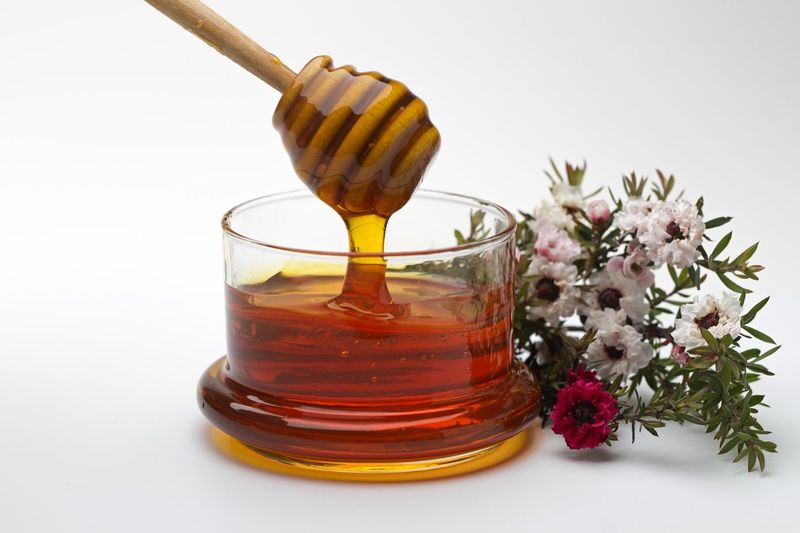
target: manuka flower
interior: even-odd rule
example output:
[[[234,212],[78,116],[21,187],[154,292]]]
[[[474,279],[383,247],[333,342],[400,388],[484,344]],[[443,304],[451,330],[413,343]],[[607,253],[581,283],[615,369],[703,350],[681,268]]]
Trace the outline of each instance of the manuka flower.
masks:
[[[575,286],[577,278],[577,268],[573,265],[556,262],[552,262],[540,257],[534,257],[529,268],[528,274],[536,277],[535,281],[531,284],[530,295],[534,300],[527,313],[530,320],[544,319],[552,325],[556,325],[562,317],[569,317],[574,313],[579,301],[580,294],[579,289]]]
[[[705,226],[696,206],[684,199],[671,202],[658,204],[640,225],[636,234],[638,241],[644,246],[648,256],[654,264],[659,265],[666,263],[681,268],[690,266],[699,258],[700,254],[698,248],[702,242]]]
[[[653,202],[643,200],[638,198],[634,198],[623,204],[622,210],[614,216],[613,226],[619,229],[624,233],[636,234],[639,229],[644,226],[646,221],[656,204]]]
[[[568,211],[575,211],[583,209],[585,205],[581,188],[580,186],[573,186],[565,182],[557,182],[551,187],[551,192],[555,200],[560,206]]]
[[[534,209],[532,213],[532,220],[529,221],[529,225],[535,233],[539,233],[540,229],[545,226],[552,226],[558,229],[563,229],[567,231],[572,231],[575,227],[575,223],[573,219],[566,210],[559,205],[544,201],[542,201],[539,206]]]
[[[628,317],[635,323],[640,323],[649,311],[649,306],[645,300],[645,288],[640,285],[638,281],[624,277],[621,272],[621,268],[615,268],[614,264],[605,269],[595,272],[588,281],[593,288],[584,295],[580,311],[581,315],[588,316],[594,311],[609,308],[613,310],[623,310]]]
[[[595,369],[600,377],[607,378],[620,374],[625,377],[645,367],[654,356],[654,351],[651,345],[643,339],[633,326],[610,323],[600,323],[604,327],[598,330],[595,340],[589,346],[586,353],[586,359],[590,368]],[[594,322],[601,322],[596,317]]]
[[[606,441],[611,432],[610,424],[614,419],[618,412],[617,404],[609,392],[604,390],[601,382],[588,379],[576,379],[575,381],[559,390],[551,416],[553,423],[552,429],[555,433],[563,436],[569,448],[573,449],[594,448]]]
[[[578,381],[599,382],[596,372],[588,369],[582,365],[578,365],[575,369],[571,369],[567,370],[567,379],[569,385]]]
[[[724,293],[721,300],[711,295],[706,295],[701,299],[695,298],[695,302],[681,306],[681,318],[677,319],[672,336],[674,342],[688,350],[704,345],[705,341],[702,336],[701,328],[709,331],[715,338],[720,339],[727,335],[735,339],[741,334],[741,316],[742,308],[736,296],[730,293]]]
[[[535,251],[537,255],[555,262],[569,263],[577,256],[581,254],[582,250],[579,244],[569,236],[569,234],[564,230],[548,224],[540,227],[534,247]]]
[[[648,288],[655,282],[655,275],[649,266],[651,262],[646,252],[635,238],[626,246],[626,256],[616,256],[611,258],[608,263],[608,267],[609,271],[620,274],[627,279],[635,281],[638,285],[644,289]]]

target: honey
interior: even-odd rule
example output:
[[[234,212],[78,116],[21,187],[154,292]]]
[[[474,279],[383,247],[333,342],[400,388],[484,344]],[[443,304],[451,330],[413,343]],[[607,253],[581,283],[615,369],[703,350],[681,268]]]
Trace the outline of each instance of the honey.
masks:
[[[390,318],[332,309],[328,304],[341,290],[341,276],[285,276],[279,273],[259,284],[226,289],[228,356],[216,375],[207,375],[201,383],[204,410],[215,425],[254,448],[282,458],[300,457],[305,461],[380,462],[415,461],[447,457],[492,446],[519,432],[535,415],[531,403],[536,386],[531,376],[512,355],[511,285],[477,291],[466,285],[434,280],[428,275],[390,273],[385,281],[395,299],[404,303],[404,316]]]
[[[477,459],[526,428],[536,415],[539,393],[535,379],[513,355],[512,334],[514,261],[513,216],[504,238],[489,250],[461,257],[403,266],[391,271],[383,253],[388,219],[409,201],[439,146],[439,134],[428,117],[425,104],[400,83],[373,72],[359,73],[349,66],[333,68],[327,56],[313,58],[286,89],[273,118],[298,176],[318,198],[338,213],[347,228],[350,252],[344,274],[334,275],[281,271],[257,282],[229,284],[226,289],[228,352],[200,382],[201,405],[213,424],[257,452],[286,464],[337,472],[393,472],[444,467]]]
[[[280,133],[296,172],[305,185],[341,216],[347,226],[351,253],[382,253],[388,219],[409,200],[439,148],[440,136],[428,117],[426,105],[403,84],[375,72],[358,73],[352,66],[334,68],[329,57],[320,55],[308,63],[285,91],[274,113],[273,124]],[[352,259],[342,290],[331,302],[336,306],[371,313],[402,315],[404,307],[394,304],[383,279],[384,268],[380,257]]]

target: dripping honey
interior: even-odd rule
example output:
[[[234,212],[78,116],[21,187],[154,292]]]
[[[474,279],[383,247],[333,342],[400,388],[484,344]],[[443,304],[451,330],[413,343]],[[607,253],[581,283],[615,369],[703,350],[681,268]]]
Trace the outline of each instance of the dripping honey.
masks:
[[[426,105],[403,84],[375,72],[358,73],[350,66],[334,68],[329,57],[319,56],[308,63],[285,92],[277,107],[273,121],[281,135],[296,172],[306,186],[341,216],[347,227],[351,252],[380,254],[383,250],[386,226],[389,218],[409,200],[439,147],[439,132],[429,120]],[[367,313],[395,314],[404,312],[402,306],[395,305],[384,281],[384,265],[380,257],[351,259],[341,292],[331,301],[342,308],[359,309]]]

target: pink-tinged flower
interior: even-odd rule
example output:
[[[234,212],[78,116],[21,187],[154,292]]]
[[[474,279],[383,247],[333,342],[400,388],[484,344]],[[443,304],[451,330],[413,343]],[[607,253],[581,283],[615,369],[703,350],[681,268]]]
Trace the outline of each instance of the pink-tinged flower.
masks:
[[[589,203],[587,209],[587,216],[592,223],[599,225],[605,224],[610,219],[610,209],[608,204],[605,200],[599,199],[601,200],[595,200]]]
[[[688,363],[690,359],[690,357],[685,348],[685,347],[675,344],[672,349],[671,354],[671,358],[677,362],[681,365],[684,365]]]
[[[643,247],[635,239],[627,246],[627,256],[617,256],[610,259],[608,263],[608,267],[609,271],[620,274],[624,277],[635,282],[641,287],[645,289],[650,287],[655,282],[655,276],[653,272],[649,267],[650,261]]]
[[[569,448],[573,449],[594,448],[605,442],[611,432],[610,424],[617,415],[618,410],[616,402],[609,392],[603,389],[602,383],[598,381],[578,380],[559,390],[554,408],[551,414],[554,432],[563,436]]]
[[[582,252],[579,244],[569,236],[567,232],[562,229],[558,229],[551,225],[545,225],[540,227],[534,247],[536,254],[551,261],[565,263],[569,263]]]

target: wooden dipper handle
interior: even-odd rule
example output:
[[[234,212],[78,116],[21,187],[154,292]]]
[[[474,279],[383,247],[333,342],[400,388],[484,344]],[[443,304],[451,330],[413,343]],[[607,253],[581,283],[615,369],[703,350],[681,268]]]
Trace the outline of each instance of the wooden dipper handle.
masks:
[[[292,82],[297,74],[281,62],[279,58],[267,51],[199,0],[145,0],[150,4],[189,31],[223,54],[282,93]]]

